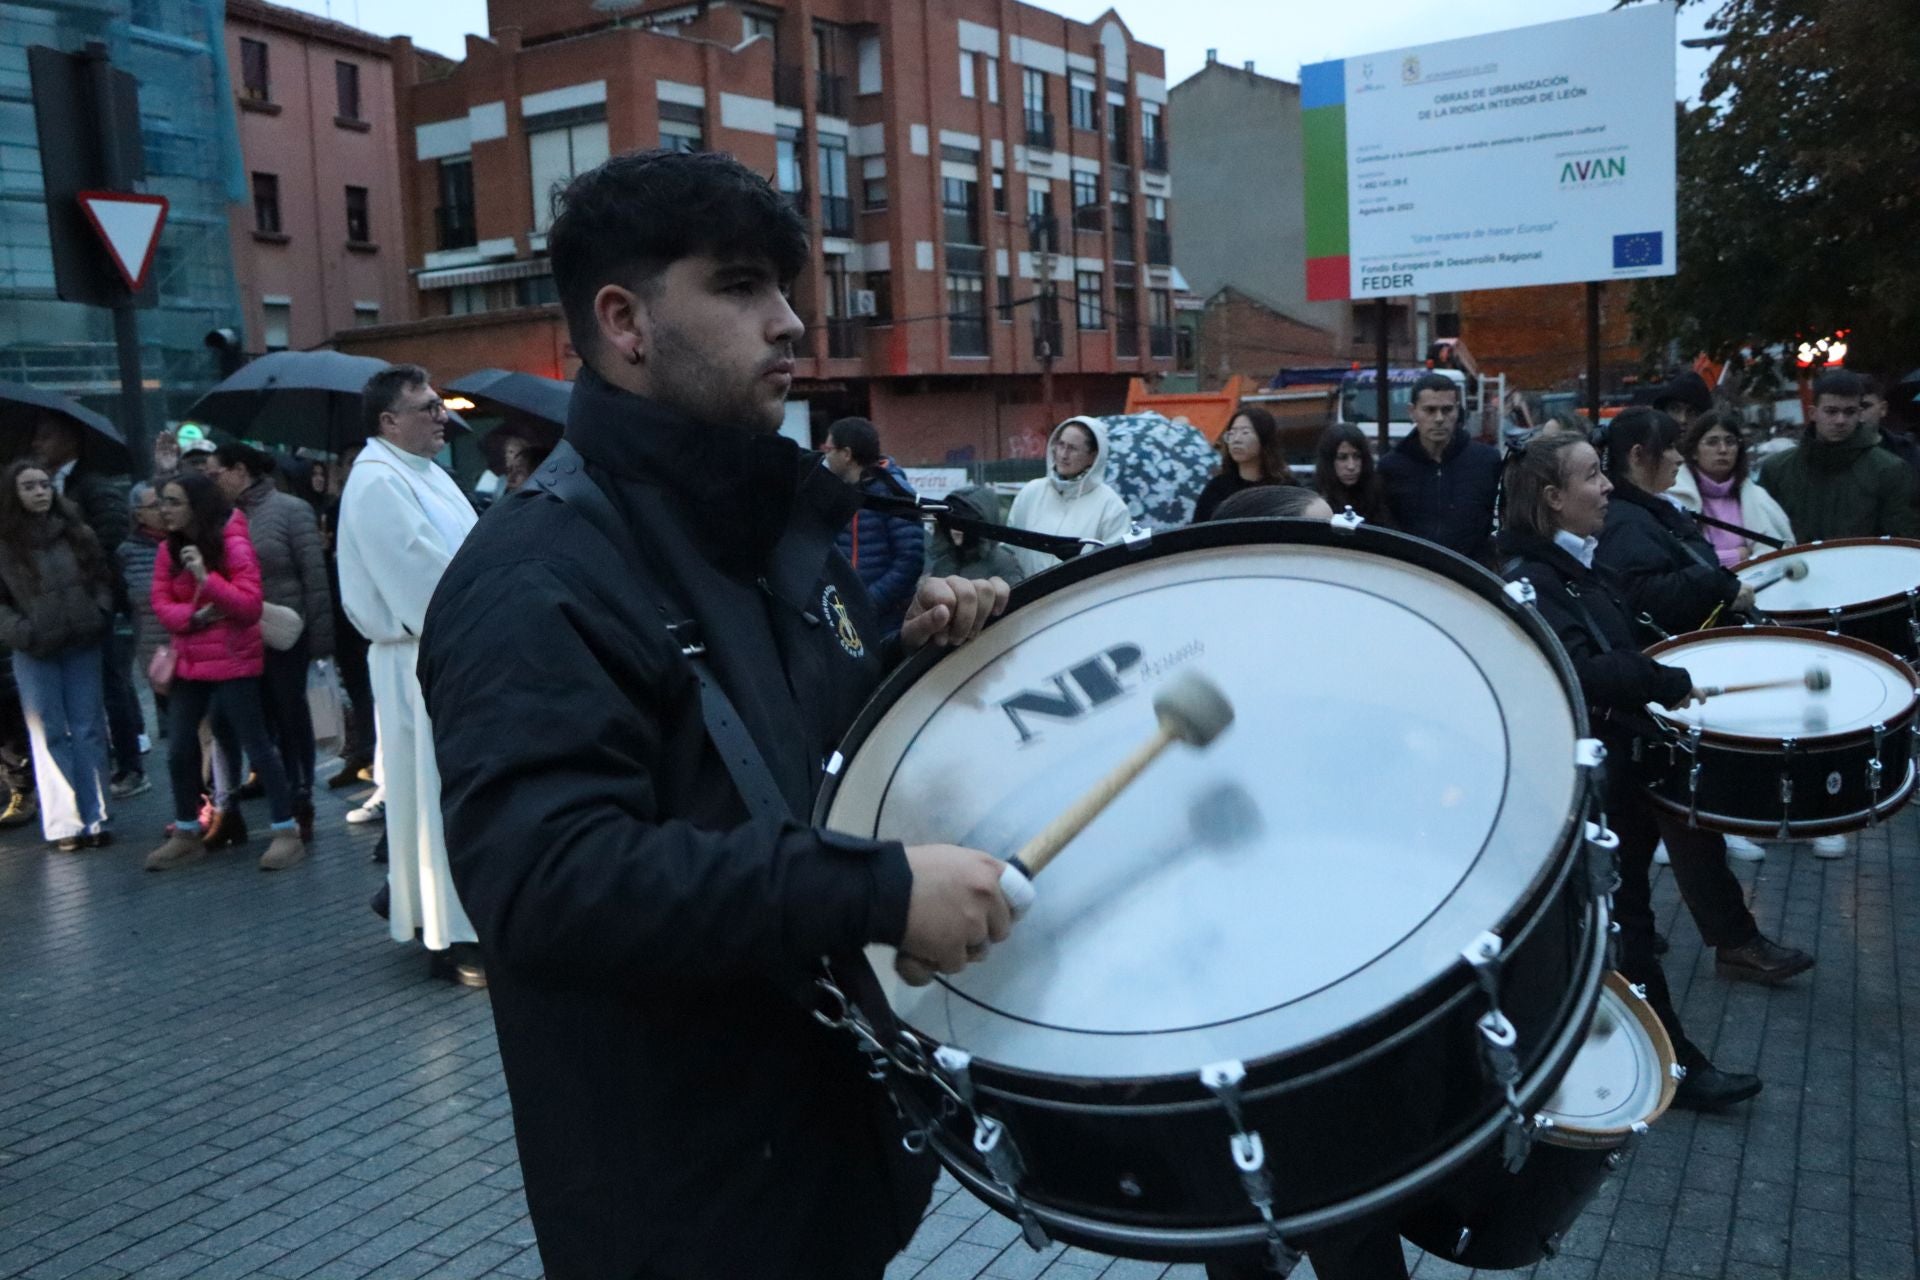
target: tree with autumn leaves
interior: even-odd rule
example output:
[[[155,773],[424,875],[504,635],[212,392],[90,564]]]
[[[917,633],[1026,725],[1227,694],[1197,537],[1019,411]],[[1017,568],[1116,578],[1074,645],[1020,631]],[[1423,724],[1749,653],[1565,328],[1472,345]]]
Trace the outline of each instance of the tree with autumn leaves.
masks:
[[[1637,284],[1633,307],[1636,335],[1651,352],[1674,342],[1681,351],[1723,356],[1752,341],[1797,343],[1849,330],[1849,364],[1897,375],[1920,363],[1920,3],[1915,0],[1682,0],[1718,5],[1709,28],[1722,38],[1697,105],[1678,108],[1678,275]]]

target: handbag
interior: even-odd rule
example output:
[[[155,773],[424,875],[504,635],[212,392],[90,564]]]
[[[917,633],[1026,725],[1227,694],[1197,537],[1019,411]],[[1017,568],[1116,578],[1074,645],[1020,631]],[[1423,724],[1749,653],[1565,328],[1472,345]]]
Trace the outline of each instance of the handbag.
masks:
[[[262,638],[267,647],[276,651],[287,651],[297,643],[304,631],[304,619],[295,609],[263,601],[260,619]]]
[[[309,668],[306,693],[316,744],[344,745],[346,727],[342,696],[333,663],[326,660],[312,662]]]

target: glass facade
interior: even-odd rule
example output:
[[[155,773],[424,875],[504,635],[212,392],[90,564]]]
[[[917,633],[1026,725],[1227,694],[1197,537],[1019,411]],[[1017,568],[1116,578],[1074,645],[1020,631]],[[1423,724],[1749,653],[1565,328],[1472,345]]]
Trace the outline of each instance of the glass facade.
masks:
[[[159,306],[138,312],[148,431],[183,417],[186,407],[218,379],[215,356],[203,343],[210,329],[242,326],[227,222],[230,204],[252,198],[239,157],[234,98],[223,38],[223,6],[215,0],[106,0],[96,5],[0,2],[0,379],[57,389],[118,420],[119,376],[109,310],[60,301],[56,294],[26,49],[38,44],[76,52],[92,39],[106,42],[114,64],[137,78],[147,178],[140,189],[167,197],[171,206],[151,270],[159,291]]]

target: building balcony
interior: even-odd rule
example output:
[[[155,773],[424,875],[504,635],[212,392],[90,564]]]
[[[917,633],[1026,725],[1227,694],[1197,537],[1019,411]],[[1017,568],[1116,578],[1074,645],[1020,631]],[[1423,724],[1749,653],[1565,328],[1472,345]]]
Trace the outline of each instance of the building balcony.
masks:
[[[437,249],[441,251],[473,247],[477,244],[477,228],[474,209],[471,205],[439,206],[434,210]]]
[[[803,67],[780,63],[775,69],[774,99],[777,105],[797,109],[805,107],[805,76]]]
[[[1025,114],[1026,145],[1051,151],[1054,146],[1054,119],[1051,112],[1026,109]]]
[[[1073,224],[1076,231],[1097,233],[1103,230],[1104,220],[1104,207],[1098,204],[1075,207],[1073,218]]]
[[[848,82],[845,76],[819,71],[816,76],[817,112],[836,117],[845,117],[848,113]]]
[[[1169,167],[1167,139],[1157,136],[1144,139],[1142,150],[1142,164],[1145,169],[1160,172],[1167,172]]]
[[[1131,164],[1131,148],[1129,136],[1123,134],[1115,134],[1110,137],[1110,158],[1112,163],[1125,166]]]
[[[1149,351],[1152,358],[1173,358],[1175,346],[1175,329],[1170,326],[1150,326],[1149,331]]]
[[[826,320],[827,344],[828,357],[835,359],[857,359],[863,356],[865,351],[865,334],[867,326],[865,321],[853,318],[837,317]]]
[[[1059,235],[1057,219],[1051,215],[1033,214],[1027,219],[1032,252],[1051,253],[1059,251]]]
[[[1115,353],[1118,358],[1130,359],[1139,357],[1139,344],[1137,324],[1130,320],[1124,320],[1117,323],[1115,329]]]
[[[1170,232],[1163,230],[1156,230],[1149,228],[1146,237],[1146,254],[1149,265],[1167,266],[1172,264],[1171,243]]]
[[[854,214],[851,198],[843,196],[822,195],[821,200],[821,234],[832,236],[851,236],[854,229]]]

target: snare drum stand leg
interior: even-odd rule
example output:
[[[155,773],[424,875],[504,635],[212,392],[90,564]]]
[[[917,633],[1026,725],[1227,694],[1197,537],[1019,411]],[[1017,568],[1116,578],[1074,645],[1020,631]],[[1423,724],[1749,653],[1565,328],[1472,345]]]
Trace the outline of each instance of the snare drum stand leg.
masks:
[[[1249,1202],[1265,1224],[1269,1272],[1280,1277],[1289,1276],[1300,1259],[1302,1253],[1287,1243],[1280,1232],[1273,1210],[1274,1200],[1271,1172],[1266,1167],[1263,1140],[1257,1131],[1249,1129],[1245,1122],[1239,1091],[1246,1074],[1244,1065],[1235,1059],[1201,1068],[1200,1080],[1221,1102],[1228,1115],[1232,1130],[1229,1141],[1230,1154]]]

